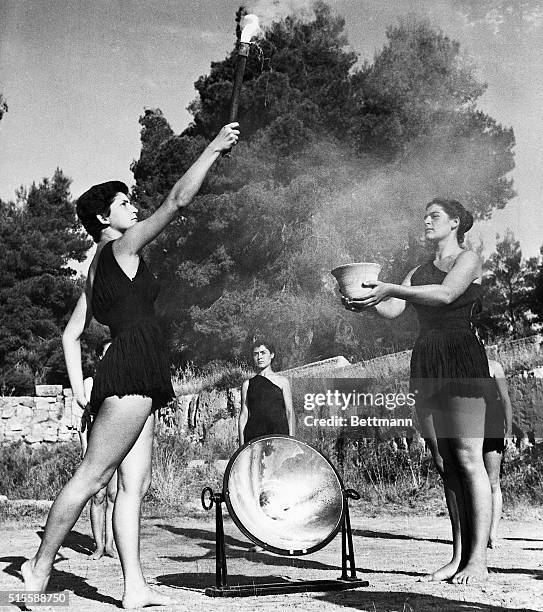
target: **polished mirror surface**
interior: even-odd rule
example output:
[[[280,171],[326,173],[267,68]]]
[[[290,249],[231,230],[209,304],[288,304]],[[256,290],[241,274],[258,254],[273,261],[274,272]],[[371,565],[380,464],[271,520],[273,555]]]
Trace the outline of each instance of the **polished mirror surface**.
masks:
[[[277,435],[258,438],[240,449],[230,460],[225,473],[223,489],[229,512],[239,528],[256,543],[279,554],[296,555],[307,554],[321,548],[335,536],[340,527],[344,509],[343,488],[339,477],[332,465],[321,453],[307,444],[290,437]]]

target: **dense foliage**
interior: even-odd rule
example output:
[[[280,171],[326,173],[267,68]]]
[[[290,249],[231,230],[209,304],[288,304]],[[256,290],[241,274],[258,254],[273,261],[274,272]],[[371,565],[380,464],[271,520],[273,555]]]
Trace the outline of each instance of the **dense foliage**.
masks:
[[[160,310],[171,322],[171,336],[176,362],[240,357],[247,337],[261,331],[273,336],[282,351],[284,367],[339,354],[359,358],[408,346],[415,331],[411,312],[392,324],[367,314],[357,315],[342,310],[328,270],[345,261],[378,260],[383,266],[382,278],[397,281],[425,254],[419,239],[424,203],[436,195],[453,196],[463,201],[480,218],[488,218],[494,209],[503,207],[514,193],[507,173],[513,168],[514,133],[477,109],[476,103],[486,87],[476,77],[474,67],[462,57],[458,44],[425,22],[409,20],[387,30],[387,43],[372,62],[355,68],[356,56],[347,46],[343,19],[334,15],[325,4],[317,2],[312,20],[289,17],[272,25],[248,60],[239,116],[243,136],[230,159],[219,161],[194,204],[149,249],[149,258],[165,289]],[[175,134],[158,108],[142,115],[142,151],[132,167],[136,181],[134,196],[144,210],[152,210],[227,118],[235,61],[233,52],[196,82],[199,97],[189,106],[195,120],[181,135]]]
[[[510,230],[496,243],[496,250],[485,263],[485,275],[483,281],[486,308],[479,319],[479,326],[488,339],[494,340],[501,336],[516,338],[528,335],[533,332],[534,324],[543,322],[543,296],[540,292],[542,287],[543,267],[540,257],[523,258],[519,242]]]
[[[51,180],[45,179],[38,185],[34,184],[28,189],[19,189],[15,202],[0,202],[0,394],[24,394],[33,392],[34,383],[49,382],[67,382],[61,343],[62,329],[81,291],[81,284],[75,281],[75,271],[68,266],[70,260],[82,261],[91,243],[80,233],[69,191],[70,180],[58,169]]]
[[[258,332],[274,339],[284,368],[340,354],[355,360],[409,347],[417,331],[411,309],[393,323],[368,314],[353,314],[341,308],[330,269],[346,261],[378,261],[382,266],[381,279],[397,282],[428,254],[420,238],[424,203],[438,195],[460,199],[481,219],[504,207],[514,194],[509,174],[514,165],[514,134],[476,107],[485,87],[457,43],[427,22],[409,19],[387,30],[387,43],[371,62],[360,63],[348,46],[343,20],[319,1],[310,20],[292,16],[271,25],[248,59],[239,112],[242,139],[229,158],[218,161],[193,204],[148,248],[146,256],[163,285],[159,310],[169,327],[174,366],[242,358],[249,339]],[[82,287],[68,261],[82,261],[90,244],[78,231],[66,177],[58,170],[52,179],[19,191],[15,202],[0,202],[0,392],[30,393],[34,382],[67,382],[60,343],[61,331]],[[141,155],[131,166],[136,181],[133,196],[146,215],[155,209],[227,118],[236,58],[234,50],[195,83],[199,96],[189,106],[194,121],[180,134],[175,133],[160,110],[146,110],[141,119]],[[485,286],[488,307],[480,320],[487,336],[529,334],[543,318],[543,275],[540,259],[523,260],[516,239],[506,235],[488,262]],[[85,371],[89,369],[92,347],[101,331],[91,328],[90,345],[84,344]],[[473,1],[461,3],[470,19],[481,18]],[[0,114],[8,108],[0,95]],[[485,0],[487,12],[495,0]]]

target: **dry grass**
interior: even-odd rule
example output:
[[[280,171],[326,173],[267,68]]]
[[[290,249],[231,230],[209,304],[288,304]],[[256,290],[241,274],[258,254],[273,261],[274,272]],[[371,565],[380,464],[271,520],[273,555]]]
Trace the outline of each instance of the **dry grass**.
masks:
[[[254,375],[254,371],[243,364],[219,362],[213,362],[202,368],[198,368],[191,363],[184,367],[176,370],[172,378],[172,382],[176,395],[185,395],[194,394],[204,390],[214,389],[226,389],[240,386],[244,380]]]
[[[542,342],[543,338],[540,334],[529,337],[510,341],[505,341],[501,343],[487,347],[487,351],[489,358],[494,359],[500,362],[504,368],[506,374],[510,374],[524,370],[529,370],[543,365],[543,347]]]
[[[21,442],[17,442],[6,444],[0,444],[0,493],[6,495],[12,499],[36,499],[51,500],[73,473],[80,462],[80,446],[77,441],[33,447]]]
[[[408,510],[417,509],[442,508],[442,488],[429,457],[414,448],[409,451],[394,451],[388,443],[372,440],[344,449],[343,457],[337,455],[337,442],[328,440],[322,450],[339,466],[346,485],[358,489],[367,503],[379,506],[386,502]],[[216,490],[222,489],[222,466],[217,464],[216,458],[229,456],[235,451],[235,441],[209,436],[204,444],[190,441],[185,434],[175,427],[167,430],[159,430],[156,437],[153,470],[153,484],[148,498],[150,503],[164,509],[197,504],[203,487],[210,486]],[[22,443],[0,445],[0,492],[10,498],[53,499],[79,463],[79,448],[76,442],[34,449]],[[525,450],[522,454],[513,452],[506,455],[502,484],[506,506],[510,514],[520,508],[543,506],[543,443]],[[235,387],[252,372],[240,364],[215,364],[197,371],[192,365],[177,372],[174,380],[176,393],[195,393],[204,389]],[[330,373],[319,373],[319,377],[359,376],[380,378],[383,382],[406,381],[406,352],[339,369],[330,369]],[[540,336],[499,345],[494,354],[509,372],[532,368],[543,363]],[[32,522],[44,516],[43,508],[19,511]],[[17,511],[0,504],[0,519],[13,520]]]
[[[440,515],[446,512],[443,499],[443,487],[432,463],[431,457],[415,446],[408,450],[394,450],[389,443],[372,440],[347,444],[339,454],[337,441],[329,439],[320,443],[320,448],[338,468],[346,487],[358,490],[366,507],[382,508],[384,504],[396,513],[411,512]],[[156,437],[153,461],[153,481],[145,506],[153,508],[153,512],[166,513],[176,509],[184,511],[199,508],[201,491],[207,485],[215,491],[221,491],[224,463],[217,463],[216,458],[223,450],[224,441],[216,440],[206,445],[189,442],[173,432],[167,433],[159,432]],[[520,452],[514,449],[507,452],[504,462],[502,480],[505,515],[515,517],[541,510],[543,503],[543,442]],[[49,508],[47,503],[2,502],[0,506],[0,523],[5,526],[16,524],[38,526],[43,523]],[[42,481],[50,476],[51,466],[45,462],[42,476],[29,459],[22,462],[27,467],[18,474],[28,485],[27,491],[21,491],[20,485],[11,491],[8,486],[13,480],[1,479],[0,488],[11,500],[17,497],[38,497],[31,479],[36,477]],[[47,492],[40,492],[39,497],[53,499],[71,474],[64,470]],[[72,453],[68,447],[57,445],[57,464],[65,464],[71,461]],[[19,459],[32,450],[23,446],[16,451]]]

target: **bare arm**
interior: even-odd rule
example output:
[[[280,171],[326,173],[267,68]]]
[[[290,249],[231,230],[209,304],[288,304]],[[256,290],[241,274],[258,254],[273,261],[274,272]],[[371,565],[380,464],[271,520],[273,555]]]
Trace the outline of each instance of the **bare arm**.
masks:
[[[83,332],[88,325],[92,317],[90,305],[90,285],[88,281],[87,289],[82,293],[63,333],[62,340],[66,364],[71,387],[74,396],[78,404],[85,410],[88,403],[85,392],[83,380],[80,339]]]
[[[78,434],[81,447],[81,454],[80,452],[81,459],[85,456],[87,448],[87,435],[86,431],[82,431],[82,430],[81,426],[78,430]]]
[[[209,170],[222,151],[230,149],[237,141],[239,132],[237,123],[232,123],[223,127],[215,139],[210,143],[199,157],[176,183],[163,203],[150,217],[136,224],[127,230],[116,242],[115,249],[118,256],[138,254],[143,247],[150,242],[176,217],[180,210],[189,204],[200,188]]]
[[[285,404],[286,412],[287,419],[289,428],[289,435],[293,437],[295,436],[295,429],[296,425],[292,399],[292,395],[290,383],[288,379],[284,378],[282,382],[283,399]]]
[[[92,424],[92,419],[86,408],[82,415],[79,428],[78,429],[78,433],[81,446],[81,458],[83,458],[86,453],[88,444],[88,438]],[[83,382],[85,397],[88,405],[91,395],[93,383],[93,378],[88,376]]]
[[[451,303],[466,291],[470,284],[482,276],[482,264],[477,254],[471,251],[464,251],[457,258],[454,265],[441,284],[419,285],[421,286],[401,285],[372,281],[365,284],[373,287],[372,293],[369,297],[356,301],[356,306],[361,309],[377,305],[387,298],[396,298],[415,303],[430,306],[443,306]]]
[[[91,377],[87,377],[83,382],[85,396],[89,402],[92,391],[93,385],[93,378]]]
[[[239,444],[241,447],[244,443],[244,431],[248,418],[247,398],[248,380],[243,382],[241,389],[241,407],[238,419],[238,428]]]
[[[392,319],[401,315],[404,311],[406,307],[406,300],[393,297],[388,297],[375,305],[376,312],[382,317]],[[365,300],[350,300],[344,297],[342,300],[346,308],[350,310],[357,311],[365,310],[368,307],[361,303]],[[419,265],[408,273],[402,282],[403,286],[411,287],[411,278],[413,273],[418,269]]]
[[[466,291],[469,285],[476,280],[482,275],[482,267],[481,262],[477,254],[471,251],[465,251],[457,257],[454,265],[441,284],[427,285],[423,285],[415,287],[399,287],[395,292],[395,297],[401,297],[415,303],[432,306],[445,305],[450,304]]]
[[[406,307],[406,302],[404,299],[400,299],[396,297],[391,297],[375,305],[375,308],[377,313],[382,317],[391,319],[396,318],[404,312]],[[411,287],[411,278],[413,274],[418,268],[418,266],[409,272],[402,282],[402,286]]]
[[[494,378],[504,410],[505,432],[506,437],[511,436],[512,430],[512,406],[508,390],[508,387],[506,377],[503,368],[499,362],[492,361],[491,373]]]

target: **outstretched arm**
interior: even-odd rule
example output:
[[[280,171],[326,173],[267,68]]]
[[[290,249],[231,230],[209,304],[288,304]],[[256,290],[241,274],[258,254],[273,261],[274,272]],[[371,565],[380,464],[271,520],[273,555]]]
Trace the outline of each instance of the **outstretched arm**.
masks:
[[[477,254],[471,251],[465,251],[457,257],[454,265],[441,284],[434,284],[415,286],[399,285],[377,281],[370,281],[366,284],[373,287],[372,293],[369,297],[356,301],[358,309],[366,308],[377,305],[387,298],[396,298],[415,303],[430,306],[443,306],[451,303],[464,293],[470,284],[482,276],[482,264]]]
[[[382,317],[392,319],[397,317],[403,313],[406,307],[406,300],[394,297],[389,297],[375,305],[376,312]],[[344,305],[348,310],[359,311],[365,310],[368,306],[361,304],[362,300],[350,300],[346,298],[341,298]],[[411,278],[413,274],[418,268],[418,266],[409,272],[402,282],[402,286],[411,287]]]
[[[222,151],[228,150],[237,142],[239,134],[238,123],[230,123],[222,128],[214,140],[210,143],[199,157],[176,183],[163,203],[151,216],[128,229],[116,242],[116,255],[131,255],[138,254],[143,247],[154,239],[178,214],[180,210],[189,204],[200,188],[209,170]]]

